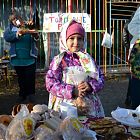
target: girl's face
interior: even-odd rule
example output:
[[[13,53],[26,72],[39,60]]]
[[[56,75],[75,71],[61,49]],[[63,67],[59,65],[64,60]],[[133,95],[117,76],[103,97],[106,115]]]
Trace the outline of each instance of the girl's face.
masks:
[[[73,34],[75,35],[71,35],[67,40],[66,43],[68,48],[70,52],[77,52],[84,47],[84,39],[81,35],[77,34]]]

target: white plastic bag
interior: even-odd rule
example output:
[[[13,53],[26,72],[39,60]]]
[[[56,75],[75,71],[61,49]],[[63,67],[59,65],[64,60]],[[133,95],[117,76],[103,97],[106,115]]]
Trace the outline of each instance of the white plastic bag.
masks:
[[[81,70],[81,67],[77,66],[72,66],[68,68],[67,67],[67,72],[65,73],[67,77],[65,78],[67,83],[77,85],[82,82],[87,80],[88,74],[84,72],[86,71]]]
[[[107,48],[111,48],[112,46],[113,34],[111,35],[107,32],[107,28],[106,30],[102,41],[102,44],[101,45]]]
[[[66,118],[68,116],[69,117],[73,117],[77,118],[78,117],[77,108],[78,107],[76,107],[69,103],[69,104],[65,102],[61,102],[63,103],[60,103],[60,111],[62,119]]]
[[[6,133],[5,139],[8,140],[27,140],[27,139],[32,137],[33,135],[35,124],[35,123],[34,119],[30,117],[29,112],[29,110],[28,110],[26,105],[22,105],[20,112],[18,112],[18,113],[15,117],[11,122],[7,128]]]
[[[0,125],[0,140],[4,140],[5,138],[6,131],[7,127],[5,125],[1,124]]]
[[[60,126],[60,129],[59,127],[61,134],[62,132],[63,138],[65,140],[82,140],[82,133],[84,132],[85,128],[79,121],[77,118],[74,118],[68,117],[64,119]]]

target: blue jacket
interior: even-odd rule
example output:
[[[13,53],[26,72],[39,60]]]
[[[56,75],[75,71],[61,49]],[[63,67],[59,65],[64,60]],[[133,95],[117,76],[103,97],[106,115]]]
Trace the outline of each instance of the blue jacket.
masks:
[[[16,41],[19,39],[21,39],[17,37],[16,32],[18,31],[12,31],[12,28],[15,26],[11,24],[6,28],[6,29],[4,33],[4,38],[6,41],[10,43],[10,48],[9,53],[11,58],[16,56]],[[30,56],[37,58],[38,52],[38,50],[36,46],[36,41],[38,40],[35,40],[32,36],[31,39],[31,45]]]

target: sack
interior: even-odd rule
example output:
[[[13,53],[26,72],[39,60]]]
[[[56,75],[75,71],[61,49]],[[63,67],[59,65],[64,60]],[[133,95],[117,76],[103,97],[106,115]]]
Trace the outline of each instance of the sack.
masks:
[[[75,104],[73,105],[77,107],[78,115],[83,116],[85,115],[89,115],[90,109],[92,108],[91,104],[92,106],[91,100],[89,98],[85,97],[77,97],[77,99],[73,100],[73,102],[71,103]]]

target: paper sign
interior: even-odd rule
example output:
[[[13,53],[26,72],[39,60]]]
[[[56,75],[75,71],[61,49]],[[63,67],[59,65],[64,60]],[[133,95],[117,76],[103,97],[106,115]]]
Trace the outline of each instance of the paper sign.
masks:
[[[63,24],[73,19],[74,19],[79,22],[82,23],[83,27],[84,27],[86,32],[91,32],[91,16],[89,14],[85,13],[46,13],[44,14],[43,27],[43,32],[60,32]]]

